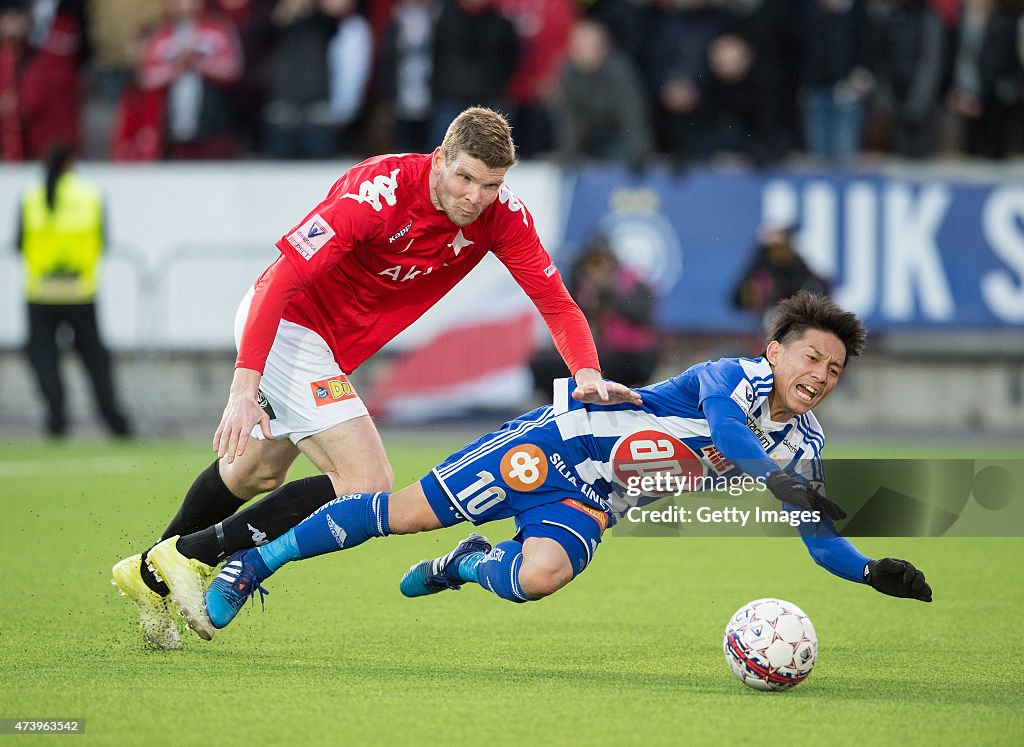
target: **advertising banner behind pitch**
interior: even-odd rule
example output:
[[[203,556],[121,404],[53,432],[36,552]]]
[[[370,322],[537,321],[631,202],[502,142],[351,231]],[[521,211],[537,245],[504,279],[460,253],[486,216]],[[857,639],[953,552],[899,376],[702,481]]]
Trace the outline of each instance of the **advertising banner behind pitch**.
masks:
[[[814,271],[832,281],[836,302],[862,316],[872,330],[1009,328],[1024,324],[1024,180],[977,182],[919,178],[909,179],[877,174],[811,174],[782,171],[753,173],[693,170],[679,174],[655,170],[640,177],[612,168],[583,169],[573,181],[565,235],[566,250],[558,256],[563,275],[588,237],[598,230],[608,235],[619,258],[642,272],[660,293],[659,322],[664,329],[683,331],[744,331],[757,324],[749,312],[737,310],[732,303],[734,290],[753,254],[760,225],[798,225],[797,247]]]

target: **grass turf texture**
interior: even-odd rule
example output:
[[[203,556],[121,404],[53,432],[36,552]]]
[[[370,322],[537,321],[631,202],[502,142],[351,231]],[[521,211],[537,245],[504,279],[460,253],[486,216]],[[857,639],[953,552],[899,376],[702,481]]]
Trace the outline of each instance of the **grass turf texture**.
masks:
[[[885,597],[818,570],[796,538],[720,539],[608,538],[591,568],[567,588],[542,603],[512,606],[477,588],[409,601],[398,594],[398,580],[412,561],[439,554],[468,532],[467,525],[425,535],[373,541],[353,551],[293,565],[270,580],[266,612],[250,606],[210,644],[184,634],[183,651],[154,653],[143,646],[133,606],[109,584],[111,565],[160,532],[192,477],[210,461],[201,444],[129,444],[5,445],[0,456],[2,612],[0,616],[0,717],[85,717],[87,743],[247,744],[252,743],[406,744],[630,744],[824,742],[835,744],[1022,743],[1021,631],[1023,539],[860,539],[856,544],[869,555],[907,557],[926,570],[937,600],[931,605]],[[765,595],[789,599],[805,609],[817,628],[821,648],[816,669],[807,681],[788,693],[759,693],[742,686],[729,672],[719,648],[726,619],[743,603]],[[411,482],[461,443],[388,442],[399,486]],[[507,523],[483,529],[494,540],[506,539],[512,527]],[[310,473],[301,460],[292,475]]]

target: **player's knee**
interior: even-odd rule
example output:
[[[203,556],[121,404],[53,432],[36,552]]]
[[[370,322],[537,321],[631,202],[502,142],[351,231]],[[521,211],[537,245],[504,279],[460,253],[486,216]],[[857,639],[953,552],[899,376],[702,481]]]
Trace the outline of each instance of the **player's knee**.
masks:
[[[420,495],[407,489],[390,495],[389,504],[389,528],[391,534],[410,534],[437,529],[442,525],[425,499],[420,500]]]
[[[567,558],[565,564],[530,564],[525,562],[519,573],[519,584],[523,592],[534,600],[553,594],[571,581],[573,577],[572,569]]]
[[[332,481],[338,495],[354,493],[391,492],[393,484],[393,475],[389,464],[385,462],[363,469],[357,472],[345,473],[330,471],[325,473]]]
[[[242,471],[222,461],[220,467],[221,476],[225,484],[232,493],[243,500],[248,500],[256,496],[276,489],[285,483],[287,472],[278,471],[261,464],[252,469]]]
[[[391,488],[391,477],[377,478],[344,476],[334,471],[325,473],[331,479],[336,495],[343,495],[357,493],[389,492]]]

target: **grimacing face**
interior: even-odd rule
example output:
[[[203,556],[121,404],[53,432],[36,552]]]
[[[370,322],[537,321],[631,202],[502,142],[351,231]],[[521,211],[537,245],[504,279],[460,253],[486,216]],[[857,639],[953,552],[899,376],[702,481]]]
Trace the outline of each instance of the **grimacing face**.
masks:
[[[483,162],[460,151],[451,162],[446,162],[442,149],[438,148],[432,153],[430,180],[431,200],[435,208],[442,210],[455,225],[462,227],[468,225],[477,219],[485,208],[497,198],[508,168],[489,168]]]
[[[836,335],[822,330],[808,329],[799,337],[783,344],[773,340],[768,346],[766,356],[774,372],[772,392],[769,396],[772,421],[785,422],[796,416],[804,413],[821,403],[836,385],[846,363],[846,347]]]

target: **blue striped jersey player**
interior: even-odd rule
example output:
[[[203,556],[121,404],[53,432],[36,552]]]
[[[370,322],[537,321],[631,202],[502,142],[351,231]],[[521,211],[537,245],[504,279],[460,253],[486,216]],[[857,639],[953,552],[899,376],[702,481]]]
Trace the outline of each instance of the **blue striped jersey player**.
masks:
[[[932,601],[923,573],[905,560],[867,558],[837,532],[833,522],[846,514],[825,496],[821,457],[824,435],[811,410],[831,393],[850,357],[861,352],[867,335],[858,318],[823,297],[802,293],[780,303],[763,358],[733,358],[699,364],[673,378],[633,392],[612,385],[604,402],[594,390],[579,392],[571,380],[556,381],[554,403],[525,414],[455,453],[416,483],[399,491],[342,495],[267,545],[232,555],[207,591],[205,610],[192,609],[185,619],[200,619],[214,628],[225,627],[266,578],[290,561],[352,548],[374,537],[431,530],[467,521],[477,525],[511,516],[516,525],[514,538],[494,545],[475,532],[444,556],[416,563],[400,582],[405,596],[423,596],[475,582],[505,600],[522,603],[548,596],[567,584],[590,564],[605,532],[633,503],[657,497],[636,494],[644,479],[657,475],[696,487],[714,486],[703,478],[758,477],[788,510],[808,511],[819,519],[801,523],[798,531],[814,560],[833,574],[890,595]]]

